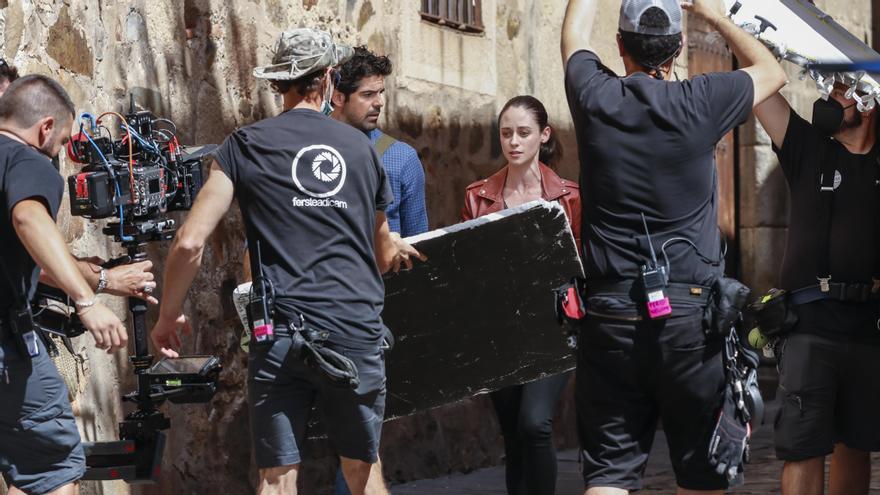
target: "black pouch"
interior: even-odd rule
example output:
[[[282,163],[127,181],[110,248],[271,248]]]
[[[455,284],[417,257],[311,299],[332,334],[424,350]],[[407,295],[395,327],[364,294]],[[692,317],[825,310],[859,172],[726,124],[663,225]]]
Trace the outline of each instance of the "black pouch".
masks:
[[[749,306],[749,310],[753,313],[756,325],[763,336],[769,339],[776,338],[786,333],[794,327],[798,320],[796,313],[788,302],[787,291],[774,288]]]
[[[751,292],[749,288],[737,280],[732,278],[722,277],[713,282],[709,303],[703,313],[703,327],[708,335],[727,335],[731,328],[739,322]]]

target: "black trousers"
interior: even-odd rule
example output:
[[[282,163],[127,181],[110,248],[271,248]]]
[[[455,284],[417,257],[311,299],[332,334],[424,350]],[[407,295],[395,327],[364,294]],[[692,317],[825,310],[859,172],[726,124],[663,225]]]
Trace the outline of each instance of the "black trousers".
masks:
[[[732,484],[725,477],[717,474],[708,459],[710,436],[715,426],[725,380],[722,356],[722,339],[716,336],[707,337],[702,328],[700,312],[686,312],[681,316],[655,321],[623,322],[589,316],[585,319],[580,332],[575,392],[585,487],[615,487],[632,491],[639,490],[658,422],[662,422],[678,487],[694,490],[725,490]]]
[[[564,373],[521,385],[513,386],[491,393],[491,398],[496,411],[504,439],[506,460],[506,483],[508,495],[554,495],[556,486],[557,466],[556,452],[552,439],[553,418],[558,400],[565,388],[571,373]]]

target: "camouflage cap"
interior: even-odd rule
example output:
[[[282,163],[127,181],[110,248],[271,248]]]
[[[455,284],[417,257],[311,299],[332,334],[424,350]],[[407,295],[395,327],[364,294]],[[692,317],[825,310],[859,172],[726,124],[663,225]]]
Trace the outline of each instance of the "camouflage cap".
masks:
[[[353,56],[353,49],[345,45],[334,43],[329,32],[308,28],[300,28],[283,32],[280,37],[272,60],[272,64],[254,69],[253,75],[258,78],[277,80],[294,80],[314,72],[343,63]]]

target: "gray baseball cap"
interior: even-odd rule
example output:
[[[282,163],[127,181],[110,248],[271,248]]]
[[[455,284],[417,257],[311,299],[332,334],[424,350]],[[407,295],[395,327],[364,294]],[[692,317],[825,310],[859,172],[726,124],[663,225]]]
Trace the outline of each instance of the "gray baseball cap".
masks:
[[[271,64],[253,69],[253,75],[258,78],[277,80],[294,80],[314,72],[343,63],[353,56],[353,49],[348,46],[335,43],[329,32],[308,28],[299,28],[283,32],[280,37]]]
[[[680,34],[682,30],[682,10],[678,0],[622,0],[619,22],[619,30],[632,33],[659,36]],[[665,13],[669,21],[660,26],[642,24],[642,16],[650,7],[657,7]]]

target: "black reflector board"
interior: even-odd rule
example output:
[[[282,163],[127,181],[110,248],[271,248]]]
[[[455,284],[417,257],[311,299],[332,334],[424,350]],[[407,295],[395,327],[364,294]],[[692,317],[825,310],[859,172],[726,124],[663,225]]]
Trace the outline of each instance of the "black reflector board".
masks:
[[[556,321],[552,289],[583,273],[574,240],[562,206],[556,203],[537,201],[410,238],[410,243],[429,257],[427,263],[416,262],[413,269],[385,276],[386,298],[383,319],[395,336],[395,346],[387,357],[388,390],[386,420],[457,401],[512,385],[528,382],[572,369],[575,361],[565,343],[564,333]]]

